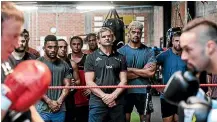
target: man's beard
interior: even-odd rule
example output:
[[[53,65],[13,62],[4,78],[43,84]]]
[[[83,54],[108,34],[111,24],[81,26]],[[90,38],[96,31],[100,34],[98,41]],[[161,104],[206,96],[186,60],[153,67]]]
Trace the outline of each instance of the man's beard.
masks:
[[[67,55],[59,55],[58,53],[58,57],[63,58],[67,57],[65,56]]]
[[[195,66],[188,64],[187,63],[188,70],[190,70],[193,74],[197,74],[199,71],[200,73],[199,68],[198,70]]]
[[[177,52],[183,51],[181,50],[183,49],[179,47],[178,49],[175,45],[174,48]]]
[[[48,58],[49,57],[51,59],[55,59],[57,57],[57,53],[54,54],[54,56],[51,56],[51,53],[45,52]]]
[[[141,38],[140,40],[132,39],[131,42],[136,44],[141,42]]]
[[[97,46],[93,45],[89,46],[89,49],[92,50],[96,50],[97,48]]]
[[[22,49],[22,50],[19,48],[15,48],[15,52],[21,53],[26,51],[24,50],[27,48]]]

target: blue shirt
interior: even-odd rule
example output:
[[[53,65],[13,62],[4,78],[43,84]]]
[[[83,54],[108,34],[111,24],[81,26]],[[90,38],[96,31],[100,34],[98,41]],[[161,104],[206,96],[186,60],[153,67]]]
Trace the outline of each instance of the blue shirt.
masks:
[[[180,58],[182,57],[173,53],[171,48],[169,49],[167,51],[163,52],[157,56],[157,60],[158,64],[160,64],[161,65],[163,70],[162,69],[163,80],[163,84],[166,84],[171,76],[173,76],[171,75],[177,71],[181,71],[183,72],[187,70],[187,66],[185,62]]]
[[[156,59],[154,53],[154,51],[150,48],[142,44],[139,48],[133,49],[135,48],[131,48],[128,44],[118,50],[120,53],[126,57],[127,65],[128,68],[135,68],[142,69],[148,64],[152,63],[156,63]],[[132,79],[128,79],[128,85],[145,85],[150,84],[150,82],[149,78],[139,77],[140,78]],[[128,89],[128,93],[146,93],[146,89],[142,88],[131,88],[133,89]]]

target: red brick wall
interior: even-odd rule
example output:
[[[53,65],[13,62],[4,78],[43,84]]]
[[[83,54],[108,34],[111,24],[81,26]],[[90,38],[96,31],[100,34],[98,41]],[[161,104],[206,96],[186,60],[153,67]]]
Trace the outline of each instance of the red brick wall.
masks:
[[[153,17],[154,23],[154,33],[153,31],[154,35],[154,38],[153,39],[155,40],[151,41],[153,46],[155,46],[159,47],[160,45],[160,38],[163,37],[163,7],[155,7],[154,10],[155,11],[154,14],[154,19]]]
[[[34,48],[35,48],[38,46],[40,46],[40,37],[45,36],[49,34],[53,34],[50,32],[50,28],[52,27],[54,27],[58,28],[57,29],[56,35],[61,36],[66,36],[68,41],[71,36],[74,35],[80,35],[85,34],[85,15],[82,13],[57,13],[57,16],[56,13],[39,13],[39,11],[36,15],[36,13],[31,13],[30,24],[30,25],[28,28],[30,33],[30,37],[31,41],[29,45]],[[119,14],[122,15],[127,15],[144,16],[146,21],[145,20],[144,27],[144,31],[145,41],[149,40],[148,39],[148,17],[149,17],[147,13],[137,14],[129,13],[125,13],[127,14]],[[92,28],[93,26],[94,19],[93,17],[98,15],[101,16],[105,16],[108,14],[106,13],[94,13],[92,17]],[[57,27],[56,27],[56,23],[57,23]],[[92,30],[93,32],[93,27]]]
[[[172,11],[171,16],[172,14],[171,19],[171,26],[174,27],[183,27],[182,22],[181,24],[181,19],[184,25],[186,24],[185,19],[185,13],[186,15],[185,11],[185,7],[187,2],[183,1],[184,2],[172,2]],[[177,5],[178,3],[179,7],[178,11],[180,12],[181,18],[178,16],[178,12],[176,11],[177,9]]]
[[[207,19],[216,23],[217,23],[217,2],[215,1],[207,1],[203,3],[200,1],[196,1],[195,3],[195,7],[196,17],[203,17]],[[180,22],[179,17],[177,19],[175,15],[176,13],[176,6],[177,2],[172,2],[172,16],[171,21],[172,19],[171,23],[172,22],[171,24],[173,27],[176,26],[182,26]],[[185,10],[185,9],[187,2],[185,1],[181,2],[178,2],[180,6],[180,12],[184,25],[186,24],[185,18],[187,14],[187,10]],[[174,23],[175,19],[176,21],[176,25]]]
[[[217,23],[217,2],[215,1],[207,1],[203,3],[200,1],[198,1],[194,4],[196,4],[196,17],[203,17],[207,19],[216,23]]]
[[[57,29],[56,35],[61,36],[66,36],[68,41],[72,35],[76,35],[83,34],[84,32],[84,16],[83,14],[73,13],[57,13],[57,16],[56,13],[38,13],[37,20],[36,19],[36,14],[32,14],[32,19],[31,23],[35,23],[30,25],[30,32],[31,40],[33,40],[34,41],[30,44],[34,47],[39,46],[40,43],[39,42],[41,36],[45,36],[49,34],[53,34],[50,32],[50,28],[52,27],[56,27]],[[36,41],[36,36],[38,36],[37,39]],[[36,29],[36,24],[38,25]],[[57,22],[57,27],[56,25]],[[39,22],[36,22],[37,21]],[[37,42],[39,43],[36,43]]]

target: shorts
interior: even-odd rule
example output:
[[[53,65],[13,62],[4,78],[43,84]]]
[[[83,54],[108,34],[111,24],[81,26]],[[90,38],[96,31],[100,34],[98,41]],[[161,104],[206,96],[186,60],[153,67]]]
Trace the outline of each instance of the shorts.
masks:
[[[88,122],[89,108],[89,106],[87,105],[85,106],[81,106],[77,107],[76,105],[74,112],[75,116],[74,114],[75,118],[75,122]]]
[[[175,114],[177,114],[178,107],[167,102],[164,98],[160,98],[161,106],[162,119],[163,118],[165,118],[171,116]]]
[[[125,107],[125,113],[131,113],[133,110],[134,104],[136,108],[138,113],[141,115],[144,115],[145,108],[146,102],[146,94],[136,93],[129,93],[131,94],[127,94],[125,98],[126,102]],[[153,112],[153,108],[152,99],[151,100],[152,96],[150,94],[150,97],[147,110],[147,114],[149,114]]]

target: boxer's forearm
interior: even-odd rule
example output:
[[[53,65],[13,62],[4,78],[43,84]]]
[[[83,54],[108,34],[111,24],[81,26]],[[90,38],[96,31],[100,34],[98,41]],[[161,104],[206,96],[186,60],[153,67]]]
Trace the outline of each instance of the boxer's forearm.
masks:
[[[59,104],[62,104],[65,98],[68,94],[69,93],[69,89],[63,89],[61,94],[57,101]],[[64,86],[70,86],[70,80],[72,79],[64,79]]]
[[[95,95],[101,98],[106,94],[99,88],[90,88],[91,92]],[[87,86],[97,86],[95,82],[91,81],[86,82],[87,84]]]
[[[155,69],[148,69],[150,68],[144,69],[130,68],[128,68],[128,70],[134,73],[139,76],[144,77],[152,77],[155,73]]]
[[[48,104],[52,101],[51,100],[47,95],[43,95],[42,99]]]
[[[80,85],[79,71],[78,68],[77,64],[75,62],[71,61],[71,64],[73,68],[73,77],[75,81],[75,84],[76,86]]]
[[[62,92],[61,96],[58,98],[57,102],[60,104],[62,104],[65,98],[68,94],[69,93],[69,89],[63,89]]]
[[[120,80],[120,84],[119,82],[118,86],[122,86],[127,84],[127,72],[120,72],[120,76],[119,74]],[[121,93],[124,91],[124,88],[117,88],[112,94],[116,96],[116,99],[120,94]]]
[[[93,72],[85,72],[85,77],[86,85],[89,86],[96,86],[98,85],[94,82],[95,78],[95,73]],[[101,98],[102,98],[106,95],[105,94],[100,88],[90,88],[91,92],[95,95]]]
[[[127,79],[135,79],[139,77],[139,76],[132,72],[129,72],[128,70],[127,75]]]

